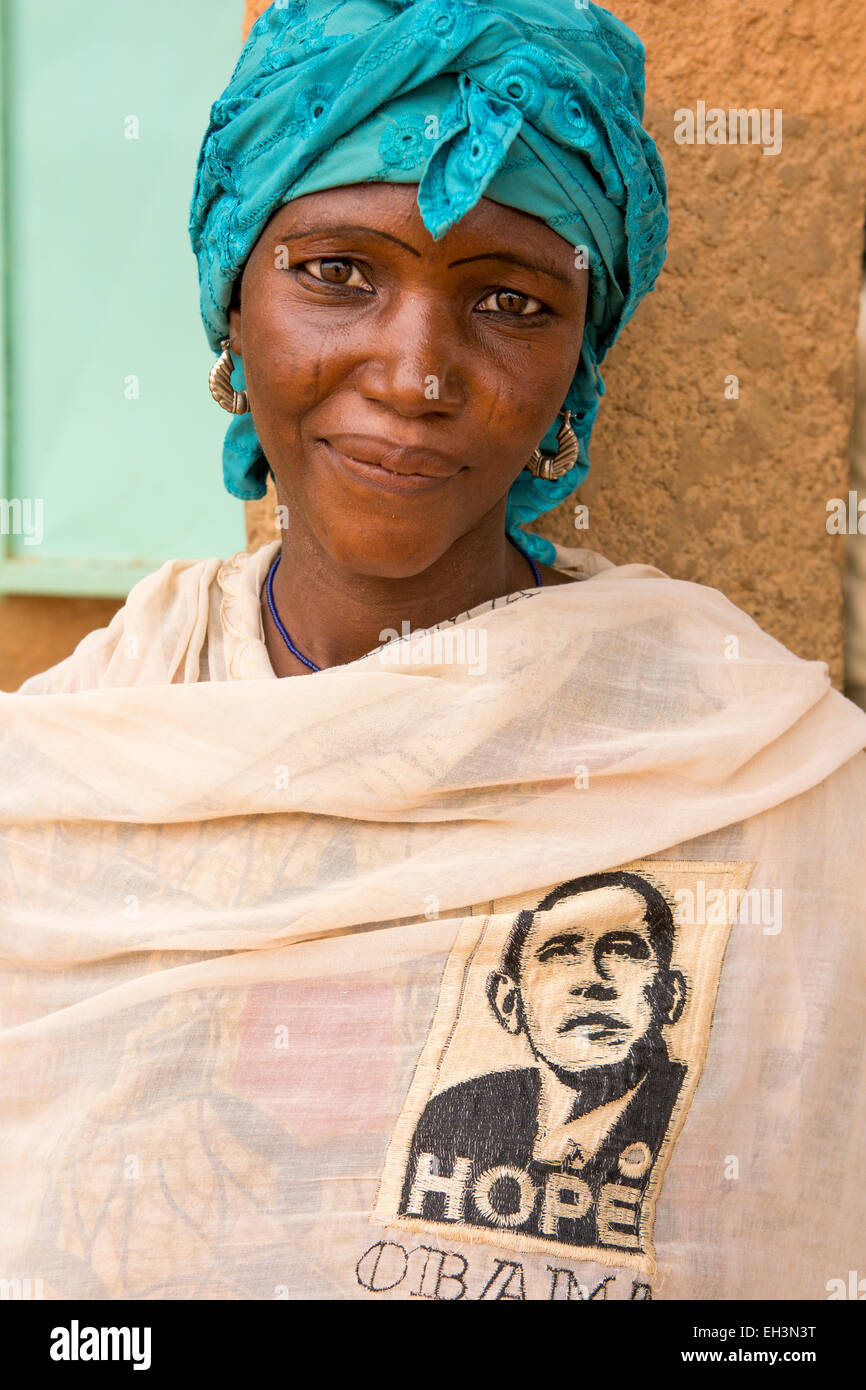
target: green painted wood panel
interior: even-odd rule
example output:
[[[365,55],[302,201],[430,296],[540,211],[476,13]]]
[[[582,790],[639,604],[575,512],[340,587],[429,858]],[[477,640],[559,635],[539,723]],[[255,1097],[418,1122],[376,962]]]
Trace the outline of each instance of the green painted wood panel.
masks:
[[[228,418],[209,396],[206,377],[212,363],[199,316],[195,263],[186,228],[198,148],[212,102],[227,82],[240,51],[241,0],[151,0],[138,4],[91,0],[83,7],[64,0],[0,0],[3,6],[2,98],[4,286],[4,469],[0,517],[0,591],[123,595],[136,580],[173,556],[229,555],[244,544],[243,505],[227,496],[221,484],[221,441]]]

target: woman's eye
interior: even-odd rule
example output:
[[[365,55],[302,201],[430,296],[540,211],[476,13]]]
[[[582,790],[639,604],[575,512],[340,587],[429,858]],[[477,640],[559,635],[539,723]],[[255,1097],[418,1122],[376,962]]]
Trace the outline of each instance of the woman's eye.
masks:
[[[308,272],[312,277],[330,285],[356,287],[368,290],[373,289],[352,260],[341,258],[318,258],[302,263],[300,268]]]
[[[485,312],[497,312],[520,316],[530,316],[544,311],[544,305],[535,298],[519,292],[507,289],[501,289],[494,292],[479,304],[478,308]]]

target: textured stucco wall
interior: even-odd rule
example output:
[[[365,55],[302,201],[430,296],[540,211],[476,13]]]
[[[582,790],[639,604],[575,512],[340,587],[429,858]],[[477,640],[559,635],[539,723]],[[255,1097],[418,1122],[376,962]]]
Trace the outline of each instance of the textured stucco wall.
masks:
[[[0,596],[0,691],[14,691],[29,677],[52,666],[70,654],[80,640],[93,630],[106,626],[122,603],[123,599],[95,599],[17,595]]]
[[[845,538],[826,534],[826,501],[847,495],[849,441],[854,405],[856,333],[866,202],[866,19],[861,0],[669,0],[614,0],[610,7],[641,35],[647,50],[647,127],[656,139],[668,172],[672,222],[669,259],[656,291],[645,302],[604,365],[607,388],[593,442],[591,474],[577,498],[589,507],[589,530],[574,531],[572,501],[539,528],[562,542],[590,545],[617,562],[650,561],[675,576],[718,586],[796,653],[828,661],[836,684],[842,681],[842,572]],[[674,112],[702,102],[711,107],[782,108],[782,151],[774,158],[753,145],[676,144]],[[254,544],[272,534],[272,500],[248,508],[248,528]],[[725,399],[725,378],[739,377],[739,400]],[[247,3],[247,24],[266,5]]]

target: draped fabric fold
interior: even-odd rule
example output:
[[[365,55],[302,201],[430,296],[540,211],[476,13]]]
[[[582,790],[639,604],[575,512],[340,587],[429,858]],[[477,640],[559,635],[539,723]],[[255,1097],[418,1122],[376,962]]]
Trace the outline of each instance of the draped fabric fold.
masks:
[[[0,923],[2,1268],[53,1297],[329,1298],[479,1297],[506,1264],[527,1297],[821,1297],[854,1258],[860,1189],[850,1127],[864,1091],[862,1030],[864,715],[830,688],[825,665],[796,659],[716,591],[580,552],[558,552],[581,582],[511,595],[329,671],[285,681],[268,676],[257,595],[272,547],[224,565],[172,563],[143,583],[105,633],[91,635],[69,661],[0,701],[4,785],[0,802]],[[597,1089],[576,1113],[571,1085]]]

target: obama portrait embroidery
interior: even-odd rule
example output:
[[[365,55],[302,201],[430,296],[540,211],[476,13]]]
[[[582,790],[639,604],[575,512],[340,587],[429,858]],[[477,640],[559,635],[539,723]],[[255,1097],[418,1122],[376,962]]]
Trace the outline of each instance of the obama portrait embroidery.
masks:
[[[565,882],[534,899],[491,903],[463,924],[445,969],[435,1019],[387,1157],[374,1219],[409,1228],[444,1229],[479,1240],[485,1230],[496,1245],[544,1248],[606,1263],[652,1269],[652,1215],[665,1163],[682,1123],[705,1056],[717,986],[730,925],[752,865],[647,861]],[[706,904],[710,892],[723,903],[709,921],[678,909],[691,898]]]

